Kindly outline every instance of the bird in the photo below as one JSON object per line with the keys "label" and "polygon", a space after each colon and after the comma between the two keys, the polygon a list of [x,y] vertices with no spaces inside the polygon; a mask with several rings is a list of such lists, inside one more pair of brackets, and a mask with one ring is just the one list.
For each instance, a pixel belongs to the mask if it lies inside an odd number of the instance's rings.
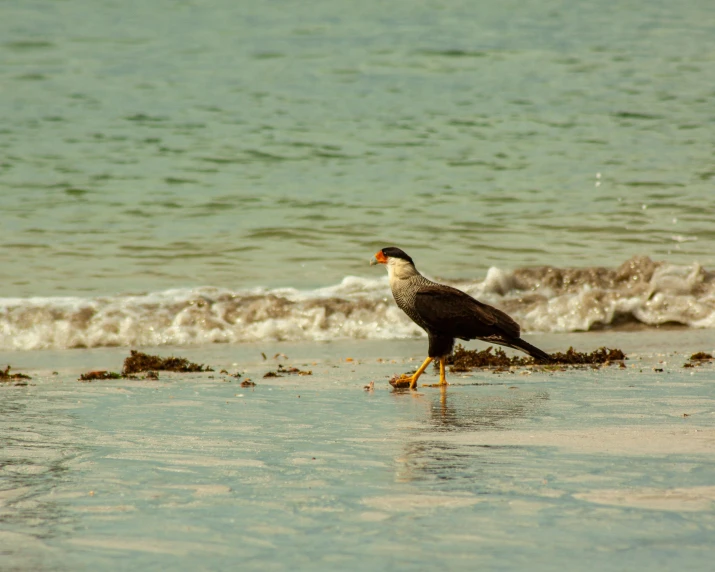
{"label": "bird", "polygon": [[382,264],[386,266],[391,290],[396,303],[413,321],[427,333],[429,341],[428,356],[413,375],[401,377],[391,383],[396,387],[408,387],[415,390],[418,379],[433,360],[440,360],[440,380],[437,386],[446,386],[445,361],[452,352],[456,338],[467,340],[477,339],[523,351],[541,363],[550,363],[554,361],[549,354],[523,340],[520,336],[520,326],[505,312],[481,302],[464,292],[452,287],[434,282],[424,277],[417,269],[411,257],[401,249],[393,246],[384,248],[377,252],[371,260],[370,265]]}

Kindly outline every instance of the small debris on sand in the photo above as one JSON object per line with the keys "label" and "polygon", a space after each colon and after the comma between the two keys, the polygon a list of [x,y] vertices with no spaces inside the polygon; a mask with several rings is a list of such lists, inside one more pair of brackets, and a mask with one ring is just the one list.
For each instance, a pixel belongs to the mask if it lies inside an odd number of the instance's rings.
{"label": "small debris on sand", "polygon": [[242,377],[242,374],[239,372],[233,373],[235,374],[230,374],[227,370],[223,369],[218,372],[221,374],[228,375],[237,379],[238,379]]}
{"label": "small debris on sand", "polygon": [[200,364],[193,363],[184,358],[173,357],[163,358],[146,354],[135,350],[131,350],[130,356],[125,359],[122,374],[126,376],[129,374],[147,371],[156,371],[193,372],[204,372],[215,371],[211,368]]}
{"label": "small debris on sand", "polygon": [[276,372],[274,371],[269,371],[263,375],[263,378],[272,378],[283,377]]}
{"label": "small debris on sand", "polygon": [[31,379],[32,378],[28,375],[20,373],[10,373],[11,367],[9,364],[4,370],[0,370],[0,382],[5,382],[10,381]]}
{"label": "small debris on sand", "polygon": [[249,379],[245,379],[247,380],[242,381],[240,385],[242,387],[254,387],[257,385]]}
{"label": "small debris on sand", "polygon": [[121,379],[122,375],[118,373],[104,370],[95,370],[80,375],[78,381],[90,382],[94,380]]}
{"label": "small debris on sand", "polygon": [[368,392],[373,392],[374,390],[374,381],[371,381],[369,384],[364,386],[363,389]]}

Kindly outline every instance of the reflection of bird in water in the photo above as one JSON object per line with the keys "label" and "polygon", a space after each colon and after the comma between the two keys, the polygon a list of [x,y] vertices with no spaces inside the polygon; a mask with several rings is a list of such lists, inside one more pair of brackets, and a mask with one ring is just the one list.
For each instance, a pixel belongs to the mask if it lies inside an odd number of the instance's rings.
{"label": "reflection of bird in water", "polygon": [[[509,430],[519,420],[538,414],[539,410],[549,399],[547,391],[530,392],[522,390],[512,390],[505,394],[501,386],[498,392],[473,394],[460,391],[459,399],[448,400],[448,392],[444,390],[429,403],[426,422],[429,428],[439,433],[452,432],[463,432],[472,433],[480,431]],[[399,459],[398,480],[405,481],[437,479],[442,480],[467,479],[477,481],[486,467],[512,455],[514,448],[475,444],[453,444],[437,437],[424,439],[424,433],[420,433],[421,439],[406,443],[404,453]]]}
{"label": "reflection of bird in water", "polygon": [[511,390],[505,395],[486,395],[482,392],[478,395],[460,394],[459,399],[448,403],[448,395],[446,391],[440,391],[439,400],[431,402],[429,423],[438,431],[481,430],[509,429],[508,422],[533,414],[543,402],[549,400],[549,395],[546,391],[532,392],[521,390]]}
{"label": "reflection of bird in water", "polygon": [[376,254],[371,264],[383,263],[387,267],[390,285],[396,303],[416,324],[427,332],[429,340],[428,358],[412,376],[406,376],[390,383],[396,387],[416,387],[417,380],[432,361],[438,358],[440,365],[440,385],[447,385],[445,374],[445,359],[452,352],[455,338],[466,340],[478,339],[520,350],[530,355],[538,362],[550,363],[553,359],[547,353],[521,339],[519,325],[510,317],[500,310],[478,301],[460,290],[428,280],[418,272],[411,258],[398,247],[386,247]]}

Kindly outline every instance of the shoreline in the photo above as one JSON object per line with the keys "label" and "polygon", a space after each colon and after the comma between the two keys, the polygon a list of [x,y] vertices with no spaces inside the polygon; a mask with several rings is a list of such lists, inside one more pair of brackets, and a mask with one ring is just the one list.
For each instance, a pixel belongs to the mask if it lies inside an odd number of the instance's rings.
{"label": "shoreline", "polygon": [[[143,352],[164,357],[173,356],[182,357],[214,368],[216,378],[220,369],[237,370],[255,375],[263,369],[275,369],[278,363],[291,364],[299,362],[333,365],[344,364],[349,357],[355,366],[373,363],[410,366],[425,359],[427,347],[427,338],[399,340],[348,340],[305,342],[261,342],[241,344],[210,344],[203,346],[160,346],[139,348]],[[712,330],[683,329],[678,331],[653,329],[646,331],[602,331],[577,333],[524,335],[525,339],[549,352],[564,351],[572,345],[576,350],[589,352],[603,346],[622,349],[628,358],[646,357],[650,360],[668,355],[674,367],[681,367],[693,353],[703,351],[712,353],[715,349],[715,335]],[[129,354],[130,347],[1,351],[0,365],[11,365],[14,373],[24,373],[46,379],[52,379],[52,372],[65,374],[95,370],[120,371],[123,361]],[[477,342],[462,342],[467,349],[484,349],[492,344]],[[508,355],[524,355],[517,351],[502,347]],[[288,357],[275,360],[273,356],[280,355]],[[425,375],[431,375],[432,368],[428,368]]]}

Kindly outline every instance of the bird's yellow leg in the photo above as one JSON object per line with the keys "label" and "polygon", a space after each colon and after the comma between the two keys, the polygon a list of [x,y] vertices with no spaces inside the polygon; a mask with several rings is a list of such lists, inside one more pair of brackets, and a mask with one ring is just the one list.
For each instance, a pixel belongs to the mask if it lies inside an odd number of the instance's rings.
{"label": "bird's yellow leg", "polygon": [[419,378],[428,366],[433,360],[433,357],[428,357],[422,364],[418,370],[411,376],[403,376],[398,379],[392,380],[390,382],[391,385],[396,388],[401,388],[409,386],[412,389],[414,389]]}
{"label": "bird's yellow leg", "polygon": [[417,381],[424,371],[433,360],[433,357],[428,357],[423,363],[420,367],[411,378],[410,389],[415,389]]}
{"label": "bird's yellow leg", "polygon": [[439,384],[440,386],[444,386],[448,385],[446,380],[445,369],[445,364],[446,358],[447,357],[444,356],[440,357],[440,379]]}
{"label": "bird's yellow leg", "polygon": [[445,388],[448,384],[446,380],[445,370],[445,366],[446,358],[445,356],[439,358],[440,362],[440,379],[439,383],[435,384],[423,384],[423,386],[428,387],[436,387]]}

